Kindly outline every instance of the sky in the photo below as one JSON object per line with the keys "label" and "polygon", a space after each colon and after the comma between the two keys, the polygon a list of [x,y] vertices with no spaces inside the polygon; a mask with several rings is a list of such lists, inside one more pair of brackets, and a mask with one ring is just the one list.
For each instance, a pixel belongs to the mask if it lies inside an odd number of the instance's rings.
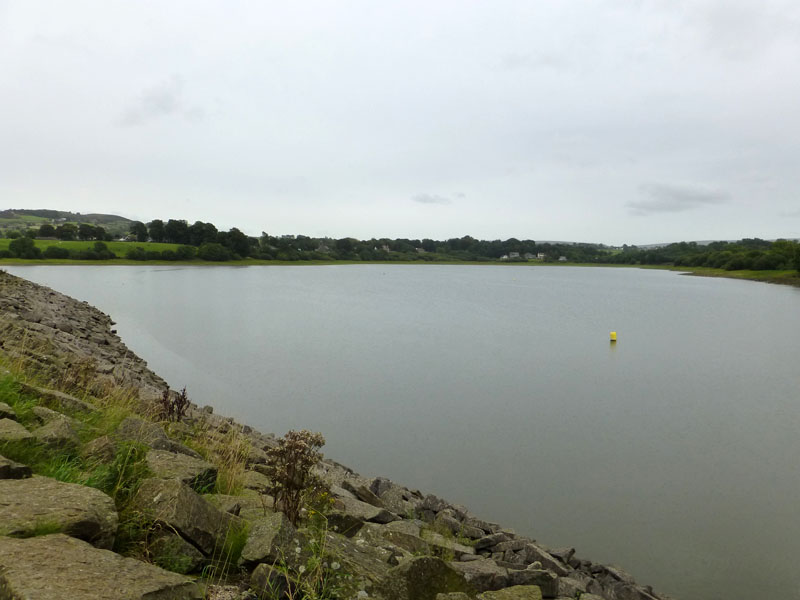
{"label": "sky", "polygon": [[524,239],[639,244],[689,240],[800,237],[800,4],[793,0],[656,0],[328,1],[0,0],[0,208],[40,208],[117,214],[146,222],[155,218],[212,221],[220,230],[236,226],[252,236],[260,233],[344,237]]}

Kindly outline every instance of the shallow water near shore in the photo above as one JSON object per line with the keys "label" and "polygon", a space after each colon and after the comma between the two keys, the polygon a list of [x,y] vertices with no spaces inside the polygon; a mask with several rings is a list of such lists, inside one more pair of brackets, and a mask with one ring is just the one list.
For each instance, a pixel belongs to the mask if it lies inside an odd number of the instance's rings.
{"label": "shallow water near shore", "polygon": [[[90,303],[113,316],[123,340],[175,388],[186,386],[191,398],[266,431],[306,428],[324,432],[327,455],[366,475],[380,475],[463,504],[483,518],[497,521],[552,546],[576,546],[578,556],[621,565],[642,583],[683,600],[800,598],[800,576],[794,563],[800,547],[797,499],[800,495],[800,361],[800,289],[740,281],[686,277],[673,272],[630,269],[490,266],[367,265],[303,267],[7,267],[8,271]],[[609,331],[618,331],[619,342],[609,344]]]}

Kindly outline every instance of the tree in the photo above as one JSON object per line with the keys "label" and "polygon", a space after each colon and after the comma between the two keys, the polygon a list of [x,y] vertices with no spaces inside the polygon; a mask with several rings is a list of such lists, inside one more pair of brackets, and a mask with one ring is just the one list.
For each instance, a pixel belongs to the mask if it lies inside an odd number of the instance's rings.
{"label": "tree", "polygon": [[150,239],[154,242],[163,242],[165,238],[164,224],[162,220],[157,219],[152,221],[148,225],[148,231]]}
{"label": "tree", "polygon": [[41,237],[56,237],[56,229],[50,224],[44,224],[39,227],[38,236]]}
{"label": "tree", "polygon": [[131,224],[130,229],[130,233],[135,236],[137,242],[147,242],[149,237],[147,228],[145,224],[139,221],[136,221]]}
{"label": "tree", "polygon": [[189,242],[188,226],[186,220],[181,220],[169,219],[164,228],[165,240],[170,243],[185,244]]}
{"label": "tree", "polygon": [[82,223],[78,225],[78,238],[85,241],[94,239],[96,235],[95,227],[90,224]]}
{"label": "tree", "polygon": [[67,241],[75,240],[78,232],[78,228],[73,224],[69,223],[65,223],[57,227],[56,231],[56,235],[60,240]]}
{"label": "tree", "polygon": [[41,258],[41,250],[37,247],[32,239],[26,236],[22,236],[12,240],[9,244],[9,250],[14,257],[25,259],[37,259]]}
{"label": "tree", "polygon": [[201,260],[212,261],[218,262],[219,261],[227,261],[232,259],[233,257],[230,250],[224,246],[218,243],[205,243],[198,248],[197,255]]}

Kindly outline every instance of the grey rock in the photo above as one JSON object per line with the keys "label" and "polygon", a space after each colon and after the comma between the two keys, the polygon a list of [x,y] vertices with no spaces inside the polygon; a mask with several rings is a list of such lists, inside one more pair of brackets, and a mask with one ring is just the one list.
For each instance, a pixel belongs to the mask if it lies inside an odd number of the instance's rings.
{"label": "grey rock", "polygon": [[103,600],[199,600],[204,596],[199,586],[185,577],[130,558],[124,558],[112,552],[95,548],[85,542],[60,534],[55,534],[27,539],[0,538],[0,559],[3,567],[0,571],[0,597],[11,600],[49,600],[58,599]]}
{"label": "grey rock", "polygon": [[200,551],[173,531],[166,530],[152,536],[148,545],[149,553],[155,564],[169,571],[184,574],[198,571],[207,561]]}
{"label": "grey rock", "polygon": [[543,597],[541,589],[537,586],[520,586],[518,585],[495,591],[488,591],[483,593],[478,596],[479,600],[542,600]]}
{"label": "grey rock", "polygon": [[436,555],[449,559],[452,558],[458,560],[463,554],[475,554],[475,550],[472,546],[468,546],[447,538],[440,534],[429,530],[422,530],[421,537],[429,544]]}
{"label": "grey rock", "polygon": [[453,562],[449,563],[455,570],[459,571],[472,586],[479,592],[495,590],[501,589],[508,586],[508,570],[497,565],[494,561],[487,559],[465,562]]}
{"label": "grey rock", "polygon": [[110,548],[113,544],[118,522],[118,516],[112,499],[99,490],[76,484],[60,482],[50,478],[35,476],[30,478],[0,480],[0,532],[4,535],[31,535],[43,526],[54,527],[67,534],[85,540],[100,548]]}
{"label": "grey rock", "polygon": [[110,436],[104,435],[87,442],[81,449],[81,456],[85,459],[96,462],[103,463],[109,463],[113,461],[116,455],[118,449],[117,445]]}
{"label": "grey rock", "polygon": [[569,564],[575,553],[575,548],[568,547],[566,548],[550,549],[549,552],[552,556],[556,558],[565,564]]}
{"label": "grey rock", "polygon": [[39,397],[47,403],[69,412],[91,413],[97,410],[94,405],[69,394],[60,391],[43,388],[23,383],[20,385],[21,391]]}
{"label": "grey rock", "polygon": [[75,429],[65,417],[52,420],[31,432],[35,439],[47,446],[51,448],[75,451],[80,444],[80,440]]}
{"label": "grey rock", "polygon": [[441,593],[448,593],[461,592],[471,596],[476,592],[466,581],[462,575],[442,560],[430,557],[411,558],[398,566],[389,569],[382,581],[377,585],[375,590],[378,596],[386,600],[436,600],[437,595]]}
{"label": "grey rock", "polygon": [[436,596],[436,600],[471,600],[471,597],[467,594],[463,592],[453,592],[449,593],[438,593]]}
{"label": "grey rock", "polygon": [[333,531],[341,534],[349,538],[357,534],[366,522],[356,516],[337,510],[333,510],[327,516],[327,521],[329,529]]}
{"label": "grey rock", "polygon": [[429,510],[435,513],[437,513],[451,506],[445,501],[429,493],[423,500],[420,506],[421,510]]}
{"label": "grey rock", "polygon": [[523,539],[513,539],[496,544],[493,549],[496,552],[518,551],[524,549],[528,542]]}
{"label": "grey rock", "polygon": [[387,523],[400,519],[397,516],[385,509],[376,507],[356,499],[346,497],[336,498],[334,506],[337,510],[344,512],[364,521],[379,523]]}
{"label": "grey rock", "polygon": [[509,585],[533,585],[537,586],[541,589],[543,598],[557,598],[559,591],[558,577],[552,572],[545,570],[534,570],[529,569],[517,571],[509,571],[508,578]]}
{"label": "grey rock", "polygon": [[8,419],[16,421],[17,417],[16,413],[11,406],[4,402],[0,402],[0,419]]}
{"label": "grey rock", "polygon": [[430,545],[420,537],[401,531],[384,528],[382,534],[384,539],[396,546],[403,549],[412,554],[430,554],[431,550]]}
{"label": "grey rock", "polygon": [[260,519],[251,524],[246,543],[241,553],[240,564],[246,567],[252,567],[259,563],[277,564],[282,562],[290,566],[298,565],[305,561],[303,553],[306,546],[305,536],[298,532],[285,515],[280,512],[276,512]]}
{"label": "grey rock", "polygon": [[133,503],[134,508],[140,511],[147,517],[168,528],[173,528],[185,539],[189,541],[207,556],[212,556],[222,548],[228,529],[237,524],[236,517],[221,511],[186,485],[177,480],[168,480],[152,478],[143,481]]}
{"label": "grey rock", "polygon": [[505,533],[497,533],[491,534],[477,540],[474,545],[475,549],[478,550],[486,548],[492,548],[498,544],[509,540],[509,538]]}
{"label": "grey rock", "polygon": [[350,492],[359,500],[378,508],[385,508],[384,504],[381,499],[377,496],[364,485],[355,485],[349,480],[345,479],[341,485],[342,488]]}
{"label": "grey rock", "polygon": [[481,529],[488,534],[500,532],[500,525],[481,520],[468,514],[464,520],[465,525],[467,525]]}
{"label": "grey rock", "polygon": [[551,555],[542,548],[537,545],[532,543],[527,543],[524,548],[525,558],[528,563],[532,563],[536,561],[540,562],[544,568],[553,571],[560,576],[565,576],[571,573],[572,569]]}
{"label": "grey rock", "polygon": [[284,598],[290,589],[290,582],[286,575],[277,569],[270,565],[262,563],[257,566],[250,575],[250,588],[257,594],[259,598]]}
{"label": "grey rock", "polygon": [[32,411],[40,423],[45,424],[53,420],[69,418],[64,414],[46,407],[37,405],[37,406],[32,407]]}
{"label": "grey rock", "polygon": [[197,452],[183,445],[168,438],[163,429],[159,425],[144,420],[137,417],[128,417],[122,421],[116,432],[116,438],[121,441],[130,441],[141,443],[154,449],[163,450],[184,454],[199,459],[203,458]]}
{"label": "grey rock", "polygon": [[0,456],[0,479],[22,479],[31,477],[32,471],[29,466],[13,461],[2,456]]}
{"label": "grey rock", "polygon": [[574,598],[581,594],[586,594],[586,585],[584,581],[576,578],[563,577],[558,579],[558,595],[565,597]]}
{"label": "grey rock", "polygon": [[216,481],[218,469],[209,462],[186,455],[168,451],[152,449],[147,453],[146,460],[148,467],[156,477],[167,479],[176,479],[188,485],[197,491],[210,488]]}
{"label": "grey rock", "polygon": [[27,440],[31,440],[33,436],[31,434],[26,428],[17,422],[8,418],[0,419],[0,443],[5,442],[17,442]]}
{"label": "grey rock", "polygon": [[245,488],[259,492],[268,493],[272,487],[272,483],[270,479],[261,473],[254,470],[245,470],[243,477],[243,484]]}

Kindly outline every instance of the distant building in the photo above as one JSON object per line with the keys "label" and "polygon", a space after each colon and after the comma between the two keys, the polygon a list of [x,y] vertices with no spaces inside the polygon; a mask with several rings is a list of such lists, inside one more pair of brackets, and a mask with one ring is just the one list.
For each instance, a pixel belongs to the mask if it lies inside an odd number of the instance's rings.
{"label": "distant building", "polygon": [[558,260],[558,261],[563,262],[567,262],[567,260],[568,260],[566,256],[560,256]]}
{"label": "distant building", "polygon": [[516,259],[520,258],[520,253],[518,252],[511,252],[508,254],[508,258],[511,259]]}
{"label": "distant building", "polygon": [[523,255],[523,258],[527,260],[531,260],[537,258],[536,255],[533,254],[529,252],[528,252]]}
{"label": "distant building", "polygon": [[507,255],[502,255],[500,258],[500,260],[508,260],[509,258],[509,256]]}

